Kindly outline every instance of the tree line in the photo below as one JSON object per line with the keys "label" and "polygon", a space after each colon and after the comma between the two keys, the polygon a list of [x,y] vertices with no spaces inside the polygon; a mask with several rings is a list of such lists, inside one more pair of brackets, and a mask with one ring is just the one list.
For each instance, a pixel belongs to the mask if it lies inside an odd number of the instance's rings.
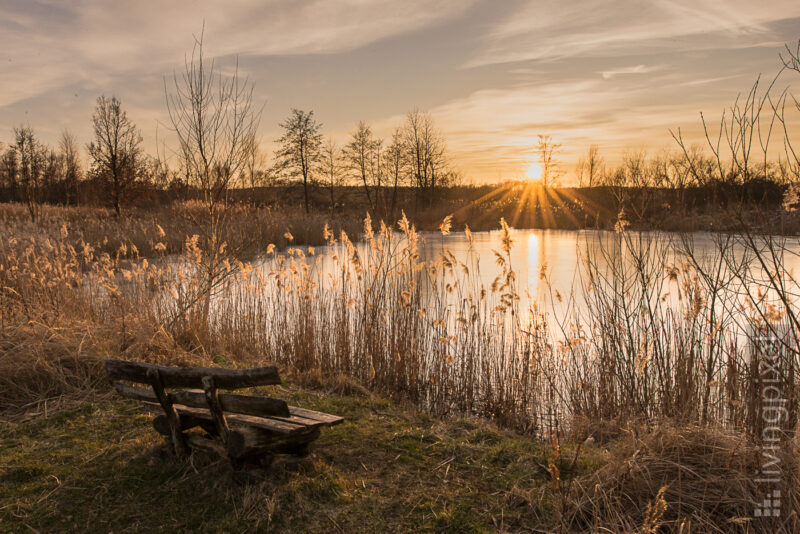
{"label": "tree line", "polygon": [[[84,167],[77,138],[65,129],[57,146],[47,146],[38,139],[32,127],[21,125],[13,129],[13,141],[5,147],[0,144],[0,200],[26,203],[34,220],[42,203],[63,204],[106,204],[119,215],[123,206],[152,198],[154,191],[171,191],[174,197],[189,194],[216,197],[206,199],[209,206],[218,205],[231,188],[249,188],[296,183],[302,184],[304,209],[312,211],[313,192],[324,190],[330,211],[337,207],[339,188],[355,185],[362,190],[369,211],[376,217],[396,217],[398,209],[398,190],[405,187],[413,189],[415,203],[430,205],[439,189],[458,183],[461,179],[448,160],[445,139],[429,113],[416,110],[409,112],[387,140],[380,139],[368,123],[359,122],[343,146],[323,134],[322,124],[312,111],[293,109],[280,125],[283,130],[271,165],[266,165],[266,158],[256,139],[257,110],[248,108],[247,118],[239,117],[239,123],[222,123],[222,116],[213,117],[204,125],[192,124],[191,110],[185,103],[209,90],[199,85],[203,74],[197,72],[197,86],[185,88],[192,94],[180,95],[176,92],[168,97],[167,106],[178,143],[178,164],[171,168],[162,157],[146,154],[141,132],[130,118],[117,97],[99,96],[92,116],[93,138],[85,147],[89,165]],[[217,100],[246,99],[251,105],[252,95],[232,94],[241,90],[231,86],[222,89],[226,94],[217,96]],[[223,140],[231,146],[225,152]]]}
{"label": "tree line", "polygon": [[162,161],[142,151],[142,137],[140,131],[128,117],[117,97],[99,97],[91,120],[95,138],[85,146],[90,163],[87,169],[82,162],[79,145],[75,136],[67,130],[63,131],[56,147],[47,146],[38,139],[32,127],[21,125],[13,129],[13,141],[7,146],[0,145],[0,193],[2,200],[26,203],[32,220],[36,219],[41,204],[46,203],[70,205],[103,201],[120,214],[121,206],[130,201],[132,197],[147,195],[148,189],[164,187],[168,184],[171,174]]}

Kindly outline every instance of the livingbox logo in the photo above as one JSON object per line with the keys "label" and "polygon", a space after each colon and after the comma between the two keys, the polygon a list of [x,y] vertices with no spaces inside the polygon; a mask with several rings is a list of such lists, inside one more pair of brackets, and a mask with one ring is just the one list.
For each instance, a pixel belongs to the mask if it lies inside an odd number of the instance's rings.
{"label": "livingbox logo", "polygon": [[759,360],[760,416],[762,420],[760,455],[760,465],[754,481],[757,485],[759,494],[764,497],[755,503],[754,516],[760,518],[781,517],[781,492],[780,487],[783,481],[783,473],[781,463],[781,446],[784,426],[789,417],[786,398],[782,389],[783,383],[780,364],[780,356],[782,352],[782,341],[773,334],[754,337]]}

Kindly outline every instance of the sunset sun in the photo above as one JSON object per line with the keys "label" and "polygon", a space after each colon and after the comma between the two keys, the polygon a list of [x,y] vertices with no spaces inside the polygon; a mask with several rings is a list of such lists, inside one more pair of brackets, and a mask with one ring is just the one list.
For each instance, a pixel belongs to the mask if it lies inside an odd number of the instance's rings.
{"label": "sunset sun", "polygon": [[535,162],[531,162],[527,170],[526,175],[527,178],[532,181],[540,181],[542,177],[542,169],[539,163],[534,161]]}

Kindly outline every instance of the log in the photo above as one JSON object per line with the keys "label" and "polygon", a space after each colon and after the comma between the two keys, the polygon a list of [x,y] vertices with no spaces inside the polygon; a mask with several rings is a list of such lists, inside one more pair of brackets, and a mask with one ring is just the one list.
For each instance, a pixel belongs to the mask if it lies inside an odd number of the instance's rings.
{"label": "log", "polygon": [[233,389],[256,386],[281,384],[277,368],[273,366],[239,370],[216,368],[186,367],[168,367],[145,363],[120,360],[110,359],[104,361],[108,378],[150,384],[148,372],[157,371],[165,388],[182,387],[201,388],[203,376],[213,376],[217,387],[223,389]]}
{"label": "log", "polygon": [[[218,393],[220,405],[225,412],[259,416],[277,416],[288,417],[292,415],[286,402],[279,399],[232,394]],[[184,390],[168,394],[173,403],[196,408],[207,408],[205,393],[201,390]],[[157,402],[155,395],[151,390],[115,382],[114,386],[117,392],[122,396],[146,402]]]}
{"label": "log", "polygon": [[226,446],[228,455],[237,459],[258,456],[270,453],[279,453],[303,455],[307,454],[308,444],[318,438],[320,434],[319,428],[313,428],[306,432],[286,436],[277,434],[257,428],[247,427],[230,431]]}

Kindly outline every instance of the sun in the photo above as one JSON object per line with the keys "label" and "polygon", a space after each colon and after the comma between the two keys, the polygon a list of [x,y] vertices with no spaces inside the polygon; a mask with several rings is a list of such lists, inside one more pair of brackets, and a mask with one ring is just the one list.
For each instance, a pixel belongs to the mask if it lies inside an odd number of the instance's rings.
{"label": "sun", "polygon": [[534,181],[540,181],[542,177],[542,168],[538,162],[531,162],[531,163],[527,170],[526,175],[529,180]]}

